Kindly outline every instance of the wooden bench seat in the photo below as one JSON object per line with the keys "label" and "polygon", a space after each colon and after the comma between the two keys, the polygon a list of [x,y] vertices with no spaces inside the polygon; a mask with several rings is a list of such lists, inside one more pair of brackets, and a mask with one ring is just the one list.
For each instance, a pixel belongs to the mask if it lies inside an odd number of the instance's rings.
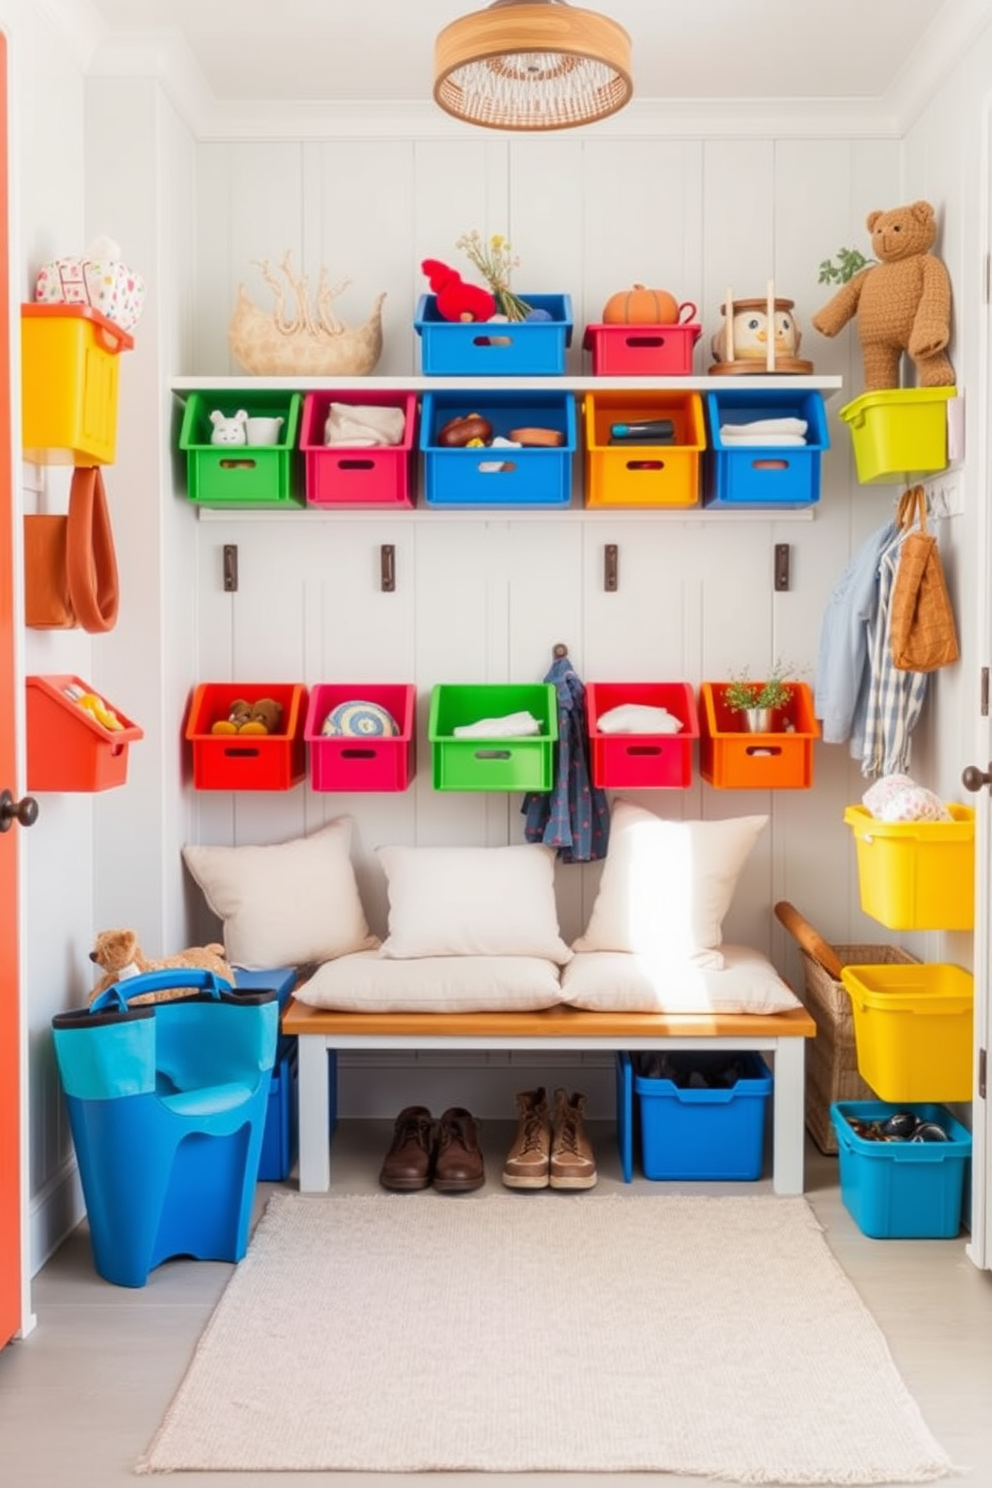
{"label": "wooden bench seat", "polygon": [[329,1085],[327,1051],[387,1049],[394,1050],[468,1050],[477,1049],[535,1051],[568,1048],[580,1051],[622,1051],[715,1049],[772,1053],[775,1062],[772,1101],[773,1187],[776,1193],[794,1194],[803,1192],[805,1039],[816,1035],[815,1021],[803,1006],[772,1014],[673,1014],[633,1012],[587,1012],[563,1004],[535,1012],[413,1013],[371,1013],[327,1011],[290,999],[282,1016],[282,1031],[299,1039],[299,1181],[301,1192],[327,1192],[330,1182],[328,1123]]}

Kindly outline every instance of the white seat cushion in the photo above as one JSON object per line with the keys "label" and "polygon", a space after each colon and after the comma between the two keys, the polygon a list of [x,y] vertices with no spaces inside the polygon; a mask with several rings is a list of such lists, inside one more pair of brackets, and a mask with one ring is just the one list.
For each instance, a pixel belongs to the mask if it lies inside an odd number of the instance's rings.
{"label": "white seat cushion", "polygon": [[731,1013],[769,1014],[797,1007],[802,1004],[765,957],[751,948],[725,944],[722,948],[724,967],[715,969],[692,962],[676,965],[629,953],[613,952],[578,952],[562,972],[563,1001],[581,1009],[604,1012]]}
{"label": "white seat cushion", "polygon": [[384,1013],[417,1011],[435,1013],[538,1010],[560,1004],[563,999],[557,964],[543,958],[519,956],[446,956],[391,959],[373,951],[342,956],[319,967],[313,976],[293,994],[303,1003],[328,1010]]}

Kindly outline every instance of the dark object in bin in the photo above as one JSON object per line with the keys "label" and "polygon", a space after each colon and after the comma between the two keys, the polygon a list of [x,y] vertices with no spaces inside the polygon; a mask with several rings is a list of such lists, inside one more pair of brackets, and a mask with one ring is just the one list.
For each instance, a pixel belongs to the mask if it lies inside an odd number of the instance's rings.
{"label": "dark object in bin", "polygon": [[846,1119],[854,1132],[863,1139],[870,1141],[903,1143],[946,1142],[950,1140],[947,1132],[938,1122],[919,1118],[913,1111],[899,1110],[882,1119],[866,1120],[849,1115]]}
{"label": "dark object in bin", "polygon": [[637,1072],[642,1078],[667,1079],[678,1088],[693,1089],[731,1088],[747,1073],[740,1056],[718,1053],[694,1052],[691,1056],[675,1059],[667,1052],[656,1053],[643,1053],[639,1055]]}

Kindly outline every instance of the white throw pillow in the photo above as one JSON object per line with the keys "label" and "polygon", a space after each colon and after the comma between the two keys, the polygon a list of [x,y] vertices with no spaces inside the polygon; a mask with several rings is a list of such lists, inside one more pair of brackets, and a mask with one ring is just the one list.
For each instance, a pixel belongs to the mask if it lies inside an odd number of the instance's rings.
{"label": "white throw pillow", "polygon": [[408,1012],[442,1013],[537,1011],[563,1002],[558,967],[546,959],[506,956],[454,956],[417,958],[403,961],[386,959],[374,951],[345,956],[320,966],[312,977],[293,994],[299,1001],[319,1008],[349,1012],[393,1013]]}
{"label": "white throw pillow", "polygon": [[379,945],[368,926],[350,856],[352,818],[341,816],[311,835],[276,845],[227,847],[188,845],[183,849],[183,859],[213,912],[223,921],[225,950],[229,961],[250,971],[322,961]]}
{"label": "white throw pillow", "polygon": [[420,847],[384,846],[376,849],[387,878],[389,903],[388,935],[381,948],[384,957],[399,959],[432,956],[530,956],[564,964],[573,954],[560,935],[554,887],[554,849],[537,844],[501,847]]}
{"label": "white throw pillow", "polygon": [[717,969],[721,966],[722,922],[730,907],[740,872],[768,819],[766,815],[716,820],[667,821],[619,797],[612,806],[609,842],[596,900],[585,933],[572,944],[575,951],[621,951],[674,963],[694,962]]}
{"label": "white throw pillow", "polygon": [[562,994],[566,1004],[594,1012],[661,1012],[675,1014],[710,1013],[772,1014],[801,1006],[801,1002],[762,954],[752,949],[728,944],[722,947],[723,967],[716,969],[693,963],[677,965],[627,953],[591,952],[576,954],[562,973]]}

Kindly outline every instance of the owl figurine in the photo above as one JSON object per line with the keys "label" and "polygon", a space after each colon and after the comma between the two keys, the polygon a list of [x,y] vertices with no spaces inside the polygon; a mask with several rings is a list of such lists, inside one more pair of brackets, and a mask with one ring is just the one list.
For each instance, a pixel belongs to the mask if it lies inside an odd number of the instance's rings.
{"label": "owl figurine", "polygon": [[[757,299],[733,301],[732,333],[734,361],[757,361],[763,364],[767,361],[769,329],[767,300]],[[776,361],[797,356],[801,341],[801,335],[793,313],[793,300],[774,299],[774,349]],[[722,325],[712,338],[711,349],[715,361],[727,361],[726,330]]]}

